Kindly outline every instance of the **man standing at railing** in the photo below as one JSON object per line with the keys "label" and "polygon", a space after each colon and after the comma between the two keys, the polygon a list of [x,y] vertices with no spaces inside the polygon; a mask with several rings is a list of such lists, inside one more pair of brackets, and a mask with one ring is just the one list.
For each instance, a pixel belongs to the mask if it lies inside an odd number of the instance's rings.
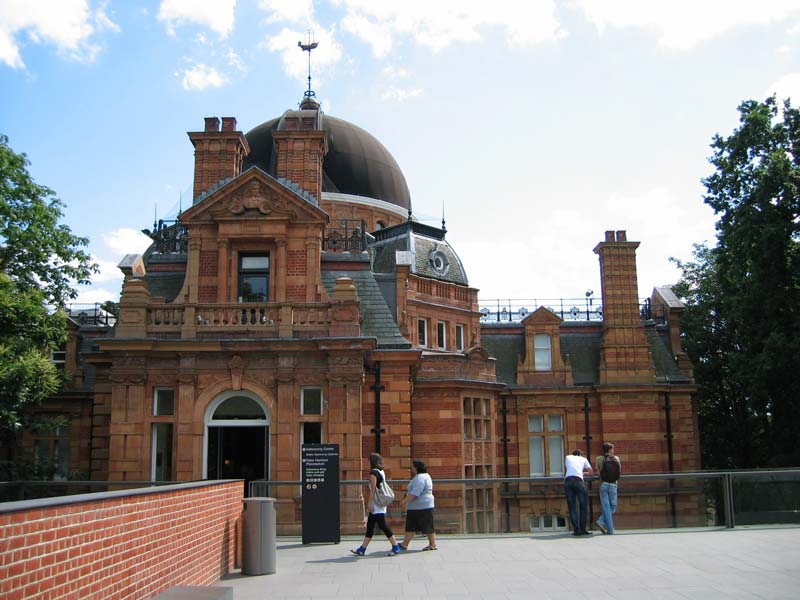
{"label": "man standing at railing", "polygon": [[603,455],[597,457],[596,464],[602,481],[599,491],[601,506],[601,514],[597,520],[597,525],[603,534],[614,534],[613,515],[617,506],[618,490],[617,483],[621,470],[621,462],[614,452],[614,444],[607,442],[603,444]]}
{"label": "man standing at railing", "polygon": [[580,449],[575,449],[572,454],[565,457],[565,476],[564,485],[574,536],[587,536],[592,534],[587,530],[588,520],[588,494],[584,484],[584,474],[592,474],[592,467]]}

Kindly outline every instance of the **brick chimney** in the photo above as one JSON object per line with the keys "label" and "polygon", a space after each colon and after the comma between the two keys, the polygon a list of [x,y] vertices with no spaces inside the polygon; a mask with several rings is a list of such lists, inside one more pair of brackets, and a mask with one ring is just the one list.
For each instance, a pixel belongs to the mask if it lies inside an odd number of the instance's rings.
{"label": "brick chimney", "polygon": [[603,335],[601,345],[600,383],[605,384],[624,383],[655,382],[655,371],[641,319],[639,304],[636,262],[636,251],[640,242],[627,242],[626,231],[605,231],[605,241],[598,244],[593,251],[599,256],[601,278],[603,315]]}
{"label": "brick chimney", "polygon": [[317,110],[303,109],[285,112],[277,129],[272,134],[277,149],[276,176],[290,180],[314,196],[318,205],[321,198],[322,186],[322,163],[327,150],[327,132],[322,129],[321,122],[322,114]]}
{"label": "brick chimney", "polygon": [[222,180],[240,174],[244,157],[248,154],[250,150],[247,141],[242,133],[236,130],[236,119],[232,117],[223,117],[220,131],[220,120],[216,117],[206,117],[204,132],[189,132],[188,135],[195,148],[195,165],[193,199],[195,199]]}

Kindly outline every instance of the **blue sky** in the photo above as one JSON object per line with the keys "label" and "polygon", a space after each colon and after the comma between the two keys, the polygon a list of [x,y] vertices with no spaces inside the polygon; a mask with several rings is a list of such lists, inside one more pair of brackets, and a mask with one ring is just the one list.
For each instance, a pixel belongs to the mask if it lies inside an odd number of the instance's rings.
{"label": "blue sky", "polygon": [[384,143],[406,174],[416,218],[438,225],[444,208],[449,239],[482,299],[581,297],[588,288],[599,294],[598,262],[592,251],[607,229],[627,229],[629,239],[641,241],[638,254],[640,295],[679,277],[668,257],[690,258],[692,243],[713,240],[715,216],[703,203],[701,179],[709,174],[710,143],[715,132],[728,135],[737,124],[739,102],[776,94],[800,99],[800,1],[707,0],[650,2],[639,0],[405,1],[351,0],[170,0],[143,2],[115,0],[0,0],[0,128],[15,151],[27,153],[36,181],[53,189],[67,206],[65,220],[75,233],[91,238],[90,250],[103,269],[90,288],[81,288],[81,302],[117,299],[122,276],[115,266],[125,254],[144,251],[147,239],[136,233],[158,217],[174,217],[182,194],[185,208],[191,197],[193,150],[185,132],[201,130],[204,116],[235,116],[244,132],[298,104],[306,85],[306,56],[296,46],[309,30],[320,44],[313,57],[313,84],[325,112],[360,125]]}

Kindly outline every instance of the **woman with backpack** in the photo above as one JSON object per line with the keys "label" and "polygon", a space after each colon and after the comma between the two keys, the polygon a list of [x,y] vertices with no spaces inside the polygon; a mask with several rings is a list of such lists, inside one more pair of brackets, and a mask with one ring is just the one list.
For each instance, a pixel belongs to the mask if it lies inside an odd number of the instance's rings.
{"label": "woman with backpack", "polygon": [[602,482],[599,491],[601,506],[601,513],[596,522],[598,527],[603,534],[614,534],[613,514],[616,510],[618,497],[618,491],[617,482],[620,476],[621,468],[621,463],[619,459],[614,453],[614,444],[607,442],[603,444],[603,456],[598,456],[596,462]]}
{"label": "woman with backpack", "polygon": [[376,489],[384,483],[386,477],[383,468],[383,461],[381,455],[373,452],[369,457],[370,466],[369,485],[369,493],[367,502],[368,512],[365,537],[361,545],[357,548],[350,551],[357,556],[364,556],[367,548],[372,539],[375,526],[377,525],[391,543],[391,549],[386,556],[392,556],[398,554],[401,548],[386,521],[387,506],[378,502]]}

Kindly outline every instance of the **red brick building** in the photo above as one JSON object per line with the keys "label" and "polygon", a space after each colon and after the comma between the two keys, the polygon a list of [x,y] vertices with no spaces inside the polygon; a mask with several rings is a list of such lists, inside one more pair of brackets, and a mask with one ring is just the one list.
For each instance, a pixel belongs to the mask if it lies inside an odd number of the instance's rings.
{"label": "red brick building", "polygon": [[[698,469],[699,453],[691,371],[680,348],[678,320],[682,306],[668,289],[656,289],[644,316],[637,295],[636,248],[623,231],[607,232],[595,249],[601,268],[602,310],[583,320],[542,307],[517,320],[495,322],[480,311],[477,291],[442,229],[415,222],[405,180],[393,157],[374,137],[354,125],[324,114],[313,99],[306,98],[301,106],[242,135],[233,118],[206,118],[204,130],[188,133],[195,152],[194,200],[176,222],[151,232],[154,243],[143,256],[127,256],[120,266],[125,273],[118,318],[112,327],[76,318],[64,365],[73,375],[72,386],[44,409],[72,419],[57,443],[68,470],[96,480],[183,480],[235,478],[299,481],[301,444],[319,442],[340,444],[341,479],[363,479],[367,455],[379,447],[394,478],[405,478],[412,458],[424,459],[435,479],[548,476],[559,482],[565,453],[577,446],[597,455],[604,439],[614,441],[627,473]],[[512,529],[526,530],[566,513],[563,498],[517,489],[504,495],[488,485],[442,493],[439,507],[460,520],[451,529],[483,531],[497,529],[504,517]],[[280,533],[299,532],[299,501],[295,487],[275,487]],[[364,512],[361,489],[343,487],[342,522],[344,531],[360,531]],[[622,506],[649,515],[659,512],[657,497]],[[21,445],[42,447],[41,435],[22,439]]]}

